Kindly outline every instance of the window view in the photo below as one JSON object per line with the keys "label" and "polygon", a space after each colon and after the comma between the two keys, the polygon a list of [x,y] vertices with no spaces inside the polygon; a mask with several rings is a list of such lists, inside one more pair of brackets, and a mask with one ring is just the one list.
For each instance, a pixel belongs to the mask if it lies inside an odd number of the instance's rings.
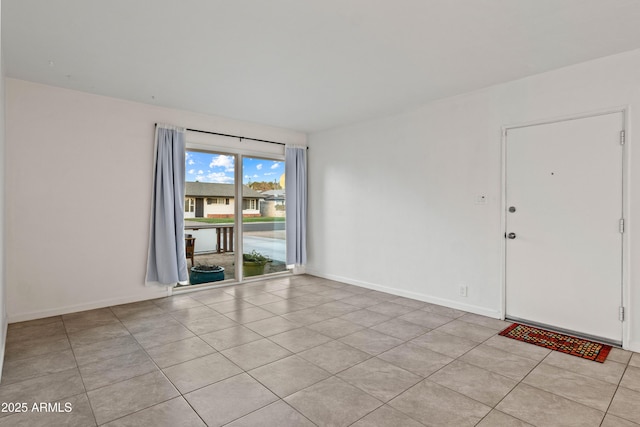
{"label": "window view", "polygon": [[[236,236],[237,225],[235,214],[236,206],[235,155],[230,154],[194,151],[187,151],[185,175],[185,249],[191,285],[236,279],[236,264],[242,263],[243,277],[258,276],[286,270],[284,165],[284,161],[258,158],[242,158],[242,198],[241,202],[243,235]],[[242,237],[243,254],[238,254],[234,245],[235,239]]]}

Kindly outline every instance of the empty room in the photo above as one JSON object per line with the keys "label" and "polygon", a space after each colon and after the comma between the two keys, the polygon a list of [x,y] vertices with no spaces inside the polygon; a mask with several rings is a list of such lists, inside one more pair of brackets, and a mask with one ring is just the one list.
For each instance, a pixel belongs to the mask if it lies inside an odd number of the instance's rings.
{"label": "empty room", "polygon": [[638,0],[271,0],[127,0],[0,0],[0,238],[0,426],[391,426],[640,426],[640,227],[640,153],[636,129],[640,124],[640,8]]}

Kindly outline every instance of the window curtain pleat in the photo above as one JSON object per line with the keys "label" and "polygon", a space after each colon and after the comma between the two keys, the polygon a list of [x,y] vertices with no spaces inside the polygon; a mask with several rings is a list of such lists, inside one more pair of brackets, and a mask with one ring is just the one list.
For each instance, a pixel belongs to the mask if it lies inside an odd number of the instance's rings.
{"label": "window curtain pleat", "polygon": [[297,265],[305,265],[307,260],[306,245],[307,195],[307,151],[306,147],[287,145],[285,149],[285,180],[286,202],[286,262],[288,266]]}
{"label": "window curtain pleat", "polygon": [[184,226],[185,178],[185,129],[166,125],[157,125],[156,130],[155,146],[154,179],[152,193],[152,203],[150,223],[150,232],[146,282],[167,285],[171,285],[188,280],[188,274],[185,253]]}

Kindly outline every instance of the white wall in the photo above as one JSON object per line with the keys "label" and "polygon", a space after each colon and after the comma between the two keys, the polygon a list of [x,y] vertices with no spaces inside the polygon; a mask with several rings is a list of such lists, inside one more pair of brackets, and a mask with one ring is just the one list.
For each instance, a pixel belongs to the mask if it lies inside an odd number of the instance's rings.
{"label": "white wall", "polygon": [[[640,150],[636,150],[635,124],[640,123],[640,50],[566,68],[432,103],[402,114],[309,135],[309,273],[371,287],[496,317],[502,314],[502,298],[501,159],[501,127],[550,118],[558,118],[625,105],[629,106],[629,184],[627,274],[625,346],[640,351],[640,232],[634,228],[635,221],[640,222],[640,186],[635,185],[640,178]],[[468,286],[468,297],[458,296],[459,286],[462,282]],[[477,195],[488,195],[488,205],[476,205]]]}
{"label": "white wall", "polygon": [[[5,259],[5,175],[6,168],[5,157],[5,78],[1,46],[0,49],[0,243],[0,341],[0,376],[2,375],[2,371],[6,338],[7,324],[6,304],[5,293],[6,284]],[[2,9],[0,0],[0,11]],[[2,45],[0,36],[0,46]]]}
{"label": "white wall", "polygon": [[[9,321],[18,321],[167,295],[164,288],[144,286],[147,253],[153,154],[154,123],[164,123],[261,139],[306,144],[306,135],[297,132],[216,117],[162,108],[7,78],[6,193],[7,296]],[[235,139],[188,135],[187,139],[205,147],[211,146],[209,138],[218,148],[226,144],[232,148],[238,144]]]}
{"label": "white wall", "polygon": [[[235,200],[232,196],[230,198],[228,206],[225,202],[227,198],[217,198],[219,203],[213,204],[208,204],[205,196],[203,201],[204,205],[203,215],[206,219],[209,214],[214,215],[216,214],[221,215],[235,215]],[[219,202],[222,201],[222,203]]]}

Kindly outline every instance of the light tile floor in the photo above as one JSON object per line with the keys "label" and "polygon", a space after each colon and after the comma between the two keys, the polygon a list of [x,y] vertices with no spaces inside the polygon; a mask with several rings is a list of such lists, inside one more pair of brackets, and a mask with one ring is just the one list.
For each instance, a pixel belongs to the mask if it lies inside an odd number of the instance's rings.
{"label": "light tile floor", "polygon": [[[561,426],[640,426],[640,355],[615,348],[603,365],[497,336],[509,323],[469,313],[310,276],[296,276],[193,293],[9,325],[3,376],[0,386],[0,426],[287,426]],[[33,411],[33,403],[61,403],[43,412]],[[13,413],[17,403],[27,403],[27,413]],[[73,410],[65,412],[67,402]]]}

